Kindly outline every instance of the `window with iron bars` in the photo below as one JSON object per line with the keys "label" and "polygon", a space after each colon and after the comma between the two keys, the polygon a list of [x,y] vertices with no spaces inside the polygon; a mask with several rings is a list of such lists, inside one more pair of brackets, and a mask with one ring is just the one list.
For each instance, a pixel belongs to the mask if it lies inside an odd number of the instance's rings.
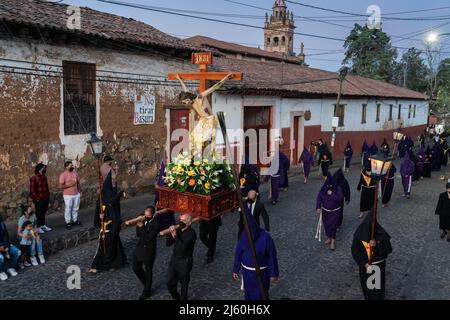
{"label": "window with iron bars", "polygon": [[65,135],[73,135],[90,133],[96,131],[96,65],[87,63],[67,61],[63,61],[63,92],[64,102],[63,106],[64,110],[64,131]]}

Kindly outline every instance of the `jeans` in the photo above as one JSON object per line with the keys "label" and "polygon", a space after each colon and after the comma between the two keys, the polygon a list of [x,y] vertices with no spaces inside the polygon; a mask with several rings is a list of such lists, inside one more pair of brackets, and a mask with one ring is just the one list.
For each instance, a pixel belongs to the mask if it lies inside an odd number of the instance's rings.
{"label": "jeans", "polygon": [[76,194],[78,195],[65,195],[63,196],[65,204],[65,216],[64,214],[66,224],[73,222],[77,222],[78,220],[78,212],[80,204],[80,194]]}
{"label": "jeans", "polygon": [[35,257],[36,255],[36,249],[37,247],[37,251],[38,255],[43,255],[43,250],[42,239],[39,239],[39,241],[33,240],[31,245],[30,252],[30,257]]}
{"label": "jeans", "polygon": [[[8,252],[10,257],[8,264],[8,269],[13,268],[15,267],[17,263],[20,256],[21,256],[21,252],[18,248],[11,244]],[[5,264],[5,256],[2,254],[0,254],[0,273],[5,272],[5,268],[4,270]]]}

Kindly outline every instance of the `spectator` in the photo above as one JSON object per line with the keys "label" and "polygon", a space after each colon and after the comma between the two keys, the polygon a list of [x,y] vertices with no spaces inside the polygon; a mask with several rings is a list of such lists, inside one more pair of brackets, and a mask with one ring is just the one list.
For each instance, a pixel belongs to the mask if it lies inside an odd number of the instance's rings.
{"label": "spectator", "polygon": [[18,230],[17,232],[19,240],[23,238],[23,232],[22,234],[23,229],[22,225],[27,221],[31,222],[34,236],[31,240],[30,255],[31,264],[36,267],[38,264],[36,256],[36,249],[38,255],[39,261],[41,264],[45,263],[45,259],[43,253],[43,247],[42,240],[38,234],[36,224],[36,220],[37,220],[36,216],[33,212],[31,207],[25,206],[21,206],[22,214],[18,221]]}
{"label": "spectator", "polygon": [[[21,269],[25,267],[30,267],[31,265],[29,262],[30,258],[30,254],[33,236],[32,233],[32,224],[30,221],[26,221],[21,225],[22,229],[20,243],[20,250],[22,254],[21,255],[20,260],[18,264]],[[36,264],[32,264],[36,266],[37,262],[35,262]]]}
{"label": "spectator", "polygon": [[35,168],[35,173],[30,179],[30,195],[32,199],[35,206],[37,221],[38,233],[40,234],[53,230],[45,225],[45,216],[48,209],[49,202],[49,198],[50,194],[46,174],[47,166],[41,163],[39,163]]}
{"label": "spectator", "polygon": [[80,182],[79,177],[73,165],[72,161],[66,161],[64,165],[65,171],[60,175],[59,180],[60,187],[63,188],[63,196],[65,204],[65,214],[64,216],[66,225],[66,229],[70,230],[74,226],[79,226],[78,213],[80,202]]}
{"label": "spectator", "polygon": [[[8,279],[7,273],[13,277],[17,276],[17,271],[16,273],[15,267],[21,254],[20,250],[14,245],[10,244],[8,231],[1,215],[0,216],[0,280],[4,281]],[[7,269],[5,273],[5,259],[8,259]]]}

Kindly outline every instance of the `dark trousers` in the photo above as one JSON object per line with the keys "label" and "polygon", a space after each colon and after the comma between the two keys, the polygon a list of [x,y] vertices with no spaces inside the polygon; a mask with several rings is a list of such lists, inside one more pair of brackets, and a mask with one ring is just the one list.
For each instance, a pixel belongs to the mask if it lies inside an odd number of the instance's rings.
{"label": "dark trousers", "polygon": [[216,247],[217,237],[219,226],[209,223],[201,219],[199,227],[200,235],[200,239],[204,245],[208,248],[207,257],[210,258],[214,258]]}
{"label": "dark trousers", "polygon": [[36,223],[37,227],[39,227],[45,225],[45,219],[46,213],[48,209],[49,203],[49,199],[45,200],[33,201],[35,206],[35,212],[37,220]]}
{"label": "dark trousers", "polygon": [[[193,261],[192,257],[188,258],[179,258],[172,256],[170,261],[168,270],[167,275],[167,283],[166,281],[167,288],[173,299],[178,300],[187,300],[188,294],[188,287],[190,279],[190,274],[192,267]],[[178,291],[178,282],[182,283],[181,284],[181,297]]]}
{"label": "dark trousers", "polygon": [[155,256],[149,258],[145,260],[139,259],[135,256],[133,258],[133,263],[132,267],[134,272],[138,278],[144,286],[143,295],[150,295],[151,293],[153,272],[153,267],[155,259]]}
{"label": "dark trousers", "polygon": [[327,176],[329,169],[329,163],[327,162],[325,162],[321,164],[322,175],[325,177]]}
{"label": "dark trousers", "polygon": [[384,300],[385,296],[385,279],[386,261],[384,261],[376,265],[380,268],[381,275],[380,273],[381,279],[381,288],[379,289],[369,289],[367,286],[367,280],[371,275],[366,273],[366,269],[360,267],[359,274],[360,272],[360,282],[363,293],[365,300]]}
{"label": "dark trousers", "polygon": [[19,261],[23,263],[26,261],[30,261],[30,259],[31,245],[22,245],[22,244],[18,247],[20,247],[21,255],[21,257]]}

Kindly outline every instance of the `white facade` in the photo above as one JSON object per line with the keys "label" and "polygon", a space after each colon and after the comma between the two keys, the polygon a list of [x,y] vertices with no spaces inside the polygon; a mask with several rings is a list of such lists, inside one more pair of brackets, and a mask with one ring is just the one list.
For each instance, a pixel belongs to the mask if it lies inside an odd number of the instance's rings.
{"label": "white facade", "polygon": [[[296,140],[300,151],[309,141],[303,141],[305,129],[310,126],[319,126],[321,133],[333,132],[332,121],[336,99],[328,98],[306,99],[271,97],[230,95],[219,93],[214,93],[213,100],[213,112],[225,111],[226,117],[227,129],[234,129],[243,128],[244,107],[259,106],[272,106],[272,112],[271,127],[276,130],[271,135],[272,144],[274,138],[281,137],[281,128],[290,128],[290,150],[295,149],[291,142]],[[353,133],[360,136],[359,132],[380,132],[392,130],[401,127],[406,128],[426,125],[428,114],[428,102],[424,100],[400,99],[381,99],[369,98],[347,98],[341,99],[341,104],[345,105],[344,120],[344,127],[337,127],[337,132]],[[302,117],[299,126],[299,135],[298,140],[293,137],[293,120],[294,116],[303,116],[308,109],[311,113],[311,118],[307,121]],[[365,123],[362,123],[362,114],[363,104],[367,104]],[[377,104],[380,105],[379,121],[376,122]],[[218,133],[218,146],[223,147],[222,137]],[[401,105],[401,118],[398,120],[398,113],[399,105]],[[390,107],[392,103],[392,120],[389,120]],[[239,144],[235,142],[234,146],[242,145],[243,141],[242,136]],[[410,116],[408,116],[410,104],[411,108]]]}

